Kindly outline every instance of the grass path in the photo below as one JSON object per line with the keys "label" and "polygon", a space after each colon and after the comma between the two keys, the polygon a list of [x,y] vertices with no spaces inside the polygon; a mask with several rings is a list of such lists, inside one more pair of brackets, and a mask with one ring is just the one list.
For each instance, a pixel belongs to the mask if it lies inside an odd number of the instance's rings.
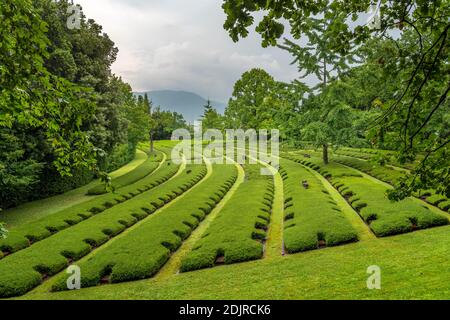
{"label": "grass path", "polygon": [[[0,220],[5,222],[10,230],[21,225],[55,213],[70,207],[98,197],[99,196],[87,196],[85,192],[98,183],[97,179],[88,184],[63,194],[54,196],[47,198],[26,203],[17,207],[4,211],[0,213]],[[115,178],[125,174],[131,171],[144,162],[147,158],[147,153],[137,149],[135,158],[129,163],[115,171],[109,174]]]}
{"label": "grass path", "polygon": [[[221,210],[232,197],[245,178],[245,173],[241,165],[235,164],[238,171],[238,176],[236,182],[225,196],[219,203],[206,217],[200,224],[184,242],[180,248],[174,253],[170,259],[154,278],[157,279],[165,279],[178,272],[180,268],[183,258],[191,251],[195,244],[203,235],[210,225],[215,219]],[[211,166],[208,161],[208,166]]]}
{"label": "grass path", "polygon": [[284,193],[283,182],[282,178],[276,169],[266,163],[259,161],[264,165],[273,173],[275,191],[273,204],[271,218],[267,235],[267,239],[265,245],[264,258],[271,259],[281,256],[284,252],[283,232],[284,216]]}
{"label": "grass path", "polygon": [[362,220],[358,214],[329,182],[329,181],[322,176],[322,175],[308,167],[305,167],[308,171],[315,175],[322,183],[341,209],[343,214],[357,232],[360,241],[364,241],[377,239],[377,238],[370,229],[370,227]]}

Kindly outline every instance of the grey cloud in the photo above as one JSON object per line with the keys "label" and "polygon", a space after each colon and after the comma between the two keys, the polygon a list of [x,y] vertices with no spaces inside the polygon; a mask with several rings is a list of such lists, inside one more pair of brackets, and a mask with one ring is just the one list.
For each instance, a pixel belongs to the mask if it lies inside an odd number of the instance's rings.
{"label": "grey cloud", "polygon": [[247,70],[254,67],[264,68],[276,78],[282,81],[290,81],[298,76],[296,67],[289,65],[292,59],[288,53],[276,48],[263,49],[260,45],[260,37],[253,33],[246,39],[234,44],[223,27],[225,16],[221,8],[222,0],[197,0],[193,1],[181,0],[150,1],[138,0],[78,0],[82,5],[87,16],[93,18],[103,25],[105,30],[115,42],[120,51],[112,70],[130,83],[135,91],[170,89],[191,91],[212,99],[225,101],[229,98],[235,81]]}

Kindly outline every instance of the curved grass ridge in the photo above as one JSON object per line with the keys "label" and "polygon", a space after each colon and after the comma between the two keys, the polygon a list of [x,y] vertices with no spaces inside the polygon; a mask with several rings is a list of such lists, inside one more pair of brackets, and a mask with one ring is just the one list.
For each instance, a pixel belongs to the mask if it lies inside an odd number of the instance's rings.
{"label": "curved grass ridge", "polygon": [[239,187],[233,196],[225,205],[214,221],[210,225],[203,236],[195,245],[192,251],[183,259],[180,271],[184,272],[209,267],[213,267],[218,259],[227,264],[263,258],[263,244],[270,219],[274,195],[274,188],[273,177],[260,175],[261,165],[245,165],[246,179]]}
{"label": "curved grass ridge", "polygon": [[398,202],[392,202],[388,200],[385,194],[387,188],[364,177],[355,170],[334,162],[327,165],[322,165],[320,159],[313,157],[307,160],[297,159],[293,158],[293,160],[302,164],[308,166],[317,171],[325,177],[330,180],[332,184],[348,202],[368,225],[377,237],[381,237],[399,234],[432,227],[445,225],[449,224],[449,220],[443,216],[433,212],[409,198],[403,200]]}
{"label": "curved grass ridge", "polygon": [[[121,188],[132,184],[144,178],[149,175],[158,168],[159,164],[162,160],[162,154],[158,151],[148,155],[148,159],[131,171],[127,173],[116,178],[112,179],[111,183],[114,189],[117,190]],[[87,195],[99,195],[107,193],[107,191],[104,184],[100,183],[93,187],[87,191]]]}
{"label": "curved grass ridge", "polygon": [[[168,260],[173,252],[177,250],[183,242],[224,197],[236,181],[237,173],[234,165],[214,165],[211,176],[191,190],[181,199],[145,221],[118,241],[114,242],[106,248],[95,253],[93,257],[79,264],[82,271],[82,277],[81,281],[82,287],[94,286],[105,281],[112,283],[148,278],[156,274]],[[66,274],[53,286],[53,290],[66,290]]]}
{"label": "curved grass ridge", "polygon": [[[334,246],[345,243],[354,242],[358,240],[357,234],[336,203],[318,179],[304,167],[292,161],[284,159],[280,161],[281,166],[280,173],[284,181],[285,198],[284,205],[285,208],[284,239],[285,248],[288,253],[293,253],[320,248],[323,246]],[[307,181],[307,189],[302,185],[302,181]]]}
{"label": "curved grass ridge", "polygon": [[97,247],[105,243],[138,221],[146,218],[154,212],[182,194],[198,182],[206,173],[204,166],[187,166],[186,170],[172,179],[149,191],[143,193],[126,203],[120,204],[72,227],[62,231],[49,238],[45,239],[26,249],[0,260],[0,297],[20,296],[42,283],[43,279],[56,274],[74,261],[79,259]]}
{"label": "curved grass ridge", "polygon": [[[406,173],[388,167],[375,164],[362,160],[350,157],[336,156],[333,159],[334,161],[359,170],[389,184],[394,185]],[[415,193],[414,196],[419,198],[434,206],[439,208],[444,211],[450,211],[450,200],[446,197],[442,195],[438,194],[433,190],[428,190]]]}
{"label": "curved grass ridge", "polygon": [[162,163],[158,169],[152,174],[132,185],[125,187],[117,193],[110,193],[53,214],[32,222],[25,224],[10,231],[8,238],[0,241],[0,257],[14,253],[24,249],[63,230],[71,227],[119,204],[126,202],[140,194],[157,186],[174,176],[178,170],[178,166],[173,165],[167,161]]}

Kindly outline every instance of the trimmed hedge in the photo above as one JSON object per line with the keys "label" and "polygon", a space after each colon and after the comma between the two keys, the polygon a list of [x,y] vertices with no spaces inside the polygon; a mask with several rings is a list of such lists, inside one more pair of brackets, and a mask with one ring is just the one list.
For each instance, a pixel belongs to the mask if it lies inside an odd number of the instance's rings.
{"label": "trimmed hedge", "polygon": [[194,248],[182,262],[181,271],[184,272],[214,266],[219,258],[223,263],[228,264],[261,258],[263,254],[263,244],[270,219],[274,194],[273,177],[260,175],[261,165],[245,165],[246,177],[233,196],[226,204],[214,221],[210,225],[203,236],[196,244]]}
{"label": "trimmed hedge", "polygon": [[[357,234],[351,225],[346,219],[337,205],[319,180],[303,166],[289,160],[282,159],[280,162],[281,167],[280,172],[284,181],[285,203],[284,244],[287,252],[292,253],[315,249],[324,246],[332,246],[357,241]],[[307,185],[303,186],[302,181],[307,181]]]}
{"label": "trimmed hedge", "polygon": [[76,205],[53,214],[20,226],[11,230],[10,231],[7,239],[0,240],[0,251],[9,254],[19,251],[60,231],[68,228],[92,217],[97,214],[135,197],[136,196],[157,186],[171,178],[178,171],[179,167],[174,165],[169,165],[171,162],[164,162],[157,171],[136,183],[123,188],[118,193],[109,193],[83,203]]}
{"label": "trimmed hedge", "polygon": [[[186,194],[184,198],[145,221],[130,233],[94,255],[91,259],[80,264],[82,271],[82,277],[81,281],[82,287],[94,286],[101,282],[107,281],[113,283],[147,278],[153,276],[166,263],[172,252],[176,251],[182,243],[221,200],[236,181],[237,171],[234,165],[214,165],[211,176]],[[53,286],[53,290],[66,290],[66,274]],[[189,170],[196,170],[197,165],[192,165]]]}
{"label": "trimmed hedge", "polygon": [[63,269],[71,262],[79,259],[88,253],[94,248],[100,246],[132,225],[148,216],[193,186],[207,173],[204,166],[193,167],[190,174],[183,173],[149,191],[144,192],[126,203],[119,204],[96,215],[89,219],[58,233],[51,237],[41,241],[28,248],[0,260],[0,297],[8,297],[22,295],[42,282],[42,279],[55,274]]}
{"label": "trimmed hedge", "polygon": [[[131,171],[123,175],[113,179],[112,179],[111,183],[115,191],[121,188],[132,184],[142,179],[152,173],[159,165],[162,160],[162,154],[159,152],[154,152],[153,154],[149,154],[147,159],[141,164]],[[87,195],[99,195],[107,193],[104,183],[100,183],[87,191]]]}
{"label": "trimmed hedge", "polygon": [[416,161],[412,162],[400,163],[397,159],[397,152],[393,151],[386,150],[372,149],[364,149],[366,148],[358,149],[351,148],[343,147],[345,148],[340,148],[334,152],[335,154],[349,156],[367,160],[370,160],[382,156],[387,160],[388,164],[408,169],[413,170],[421,160],[424,156],[419,155]]}
{"label": "trimmed hedge", "polygon": [[[405,173],[394,169],[389,167],[371,163],[366,161],[353,158],[350,157],[334,156],[333,159],[335,161],[343,164],[357,169],[370,175],[375,177],[380,180],[388,183],[393,185],[397,183],[397,181],[405,175]],[[440,206],[440,204],[450,200],[446,197],[442,195],[436,194],[434,190],[430,190],[424,191],[416,192],[413,196],[423,199],[427,202],[445,211],[449,209],[444,205]]]}
{"label": "trimmed hedge", "polygon": [[322,173],[326,172],[333,185],[361,216],[364,221],[368,224],[376,236],[381,237],[404,233],[436,226],[447,225],[449,222],[447,218],[433,212],[409,198],[403,200],[398,202],[392,202],[388,200],[385,194],[387,189],[386,187],[361,176],[356,170],[349,168],[335,162],[331,162],[327,165],[323,165],[320,158],[313,158],[306,160],[298,158],[294,160],[310,167],[318,167],[317,171]]}

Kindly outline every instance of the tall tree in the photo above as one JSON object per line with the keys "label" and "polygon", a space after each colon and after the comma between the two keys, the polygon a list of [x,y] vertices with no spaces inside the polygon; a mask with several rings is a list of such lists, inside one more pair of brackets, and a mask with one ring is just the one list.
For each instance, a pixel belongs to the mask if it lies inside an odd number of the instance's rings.
{"label": "tall tree", "polygon": [[211,105],[211,102],[208,98],[206,105],[204,105],[204,111],[201,119],[202,121],[202,127],[203,131],[210,129],[224,130],[223,118],[222,115],[218,113],[216,109]]}
{"label": "tall tree", "polygon": [[[399,147],[400,161],[412,160],[422,153],[426,154],[412,178],[397,188],[398,192],[394,197],[401,198],[409,195],[415,190],[426,187],[435,188],[450,195],[450,178],[448,162],[438,161],[446,156],[450,138],[449,130],[444,129],[437,134],[429,135],[427,129],[448,106],[448,97],[450,90],[449,67],[450,41],[448,41],[450,26],[450,7],[447,0],[384,0],[380,2],[381,24],[373,29],[372,24],[355,26],[360,14],[366,11],[373,2],[369,0],[355,0],[343,1],[339,0],[299,1],[291,0],[281,1],[264,1],[226,0],[223,5],[227,18],[224,26],[234,41],[248,35],[248,29],[255,21],[253,14],[260,12],[264,15],[256,30],[262,37],[262,46],[276,45],[285,32],[284,21],[288,20],[291,36],[298,41],[315,26],[315,19],[327,19],[331,17],[340,17],[329,21],[323,34],[328,35],[329,42],[327,46],[333,52],[342,56],[350,55],[360,46],[371,41],[375,36],[390,41],[398,48],[390,61],[384,61],[383,68],[389,72],[400,75],[397,93],[391,104],[375,122],[378,125],[393,122],[402,124],[396,127],[397,135],[403,140]],[[393,32],[400,34],[400,38],[395,40],[392,36]],[[353,25],[342,22],[353,21]],[[320,44],[318,38],[314,44]]]}
{"label": "tall tree", "polygon": [[253,69],[244,73],[234,86],[233,92],[226,109],[225,114],[227,120],[227,124],[230,128],[253,129],[259,130],[262,122],[267,121],[270,116],[266,111],[268,106],[263,103],[269,96],[274,93],[276,85],[276,81],[265,71],[261,69]]}

